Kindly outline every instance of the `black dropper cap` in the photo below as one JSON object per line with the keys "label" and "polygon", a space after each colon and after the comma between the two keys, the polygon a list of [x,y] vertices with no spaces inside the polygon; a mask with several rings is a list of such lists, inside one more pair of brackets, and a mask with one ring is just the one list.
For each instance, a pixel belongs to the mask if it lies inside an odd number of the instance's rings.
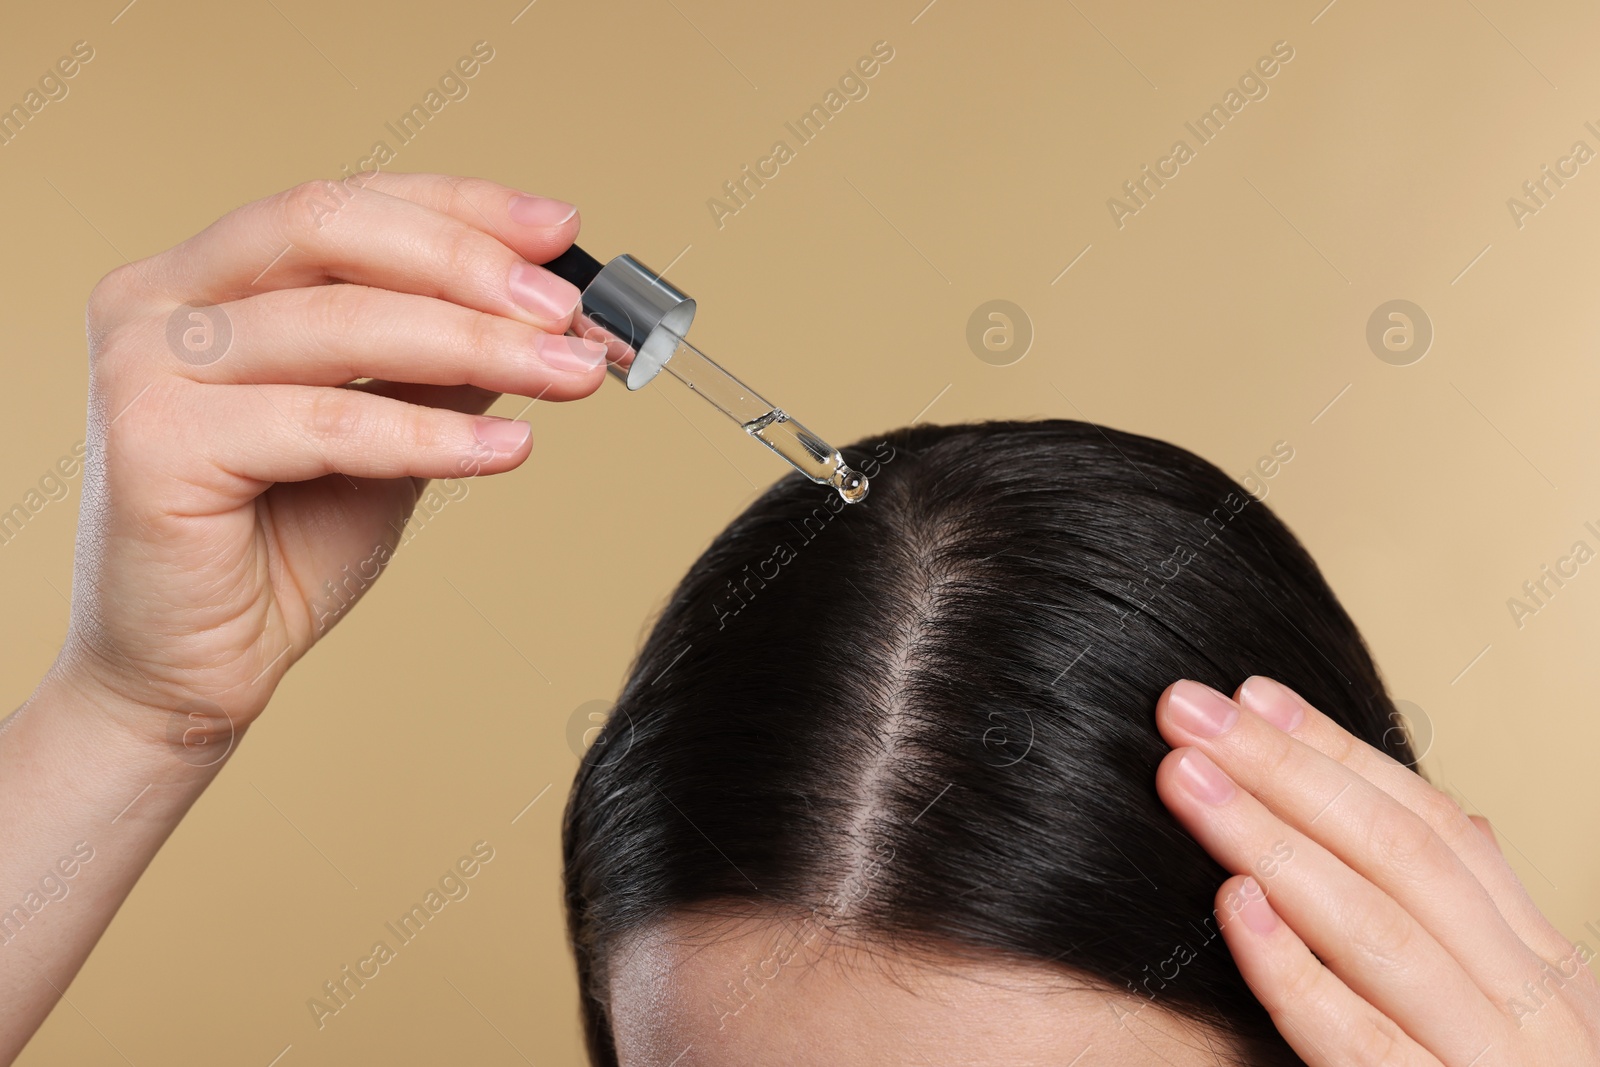
{"label": "black dropper cap", "polygon": [[574,243],[560,255],[542,265],[548,270],[571,283],[581,290],[586,289],[602,269],[602,264]]}

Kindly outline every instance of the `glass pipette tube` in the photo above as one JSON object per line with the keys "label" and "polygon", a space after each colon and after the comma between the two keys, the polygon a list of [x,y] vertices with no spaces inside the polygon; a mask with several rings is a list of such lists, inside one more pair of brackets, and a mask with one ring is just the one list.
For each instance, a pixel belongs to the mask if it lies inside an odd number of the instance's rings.
{"label": "glass pipette tube", "polygon": [[857,503],[868,494],[868,478],[848,466],[839,451],[745,385],[675,332],[676,350],[662,368],[712,404],[813,482],[833,486],[847,503]]}

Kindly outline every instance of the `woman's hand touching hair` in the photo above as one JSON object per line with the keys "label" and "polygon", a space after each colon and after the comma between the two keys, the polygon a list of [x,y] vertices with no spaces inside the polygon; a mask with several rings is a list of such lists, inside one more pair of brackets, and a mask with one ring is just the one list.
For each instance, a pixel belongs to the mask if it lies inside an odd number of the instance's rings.
{"label": "woman's hand touching hair", "polygon": [[1159,767],[1156,788],[1169,809],[1218,862],[1234,874],[1217,892],[1216,911],[1227,944],[1244,978],[1293,1048],[1312,1067],[1371,1063],[1409,1067],[1572,1067],[1600,1062],[1600,987],[1587,965],[1594,952],[1567,939],[1543,917],[1501,854],[1485,821],[1468,815],[1415,772],[1349,734],[1285,686],[1265,677],[1251,677],[1229,698],[1195,681],[1177,681],[1157,703],[1158,728],[1174,750]]}

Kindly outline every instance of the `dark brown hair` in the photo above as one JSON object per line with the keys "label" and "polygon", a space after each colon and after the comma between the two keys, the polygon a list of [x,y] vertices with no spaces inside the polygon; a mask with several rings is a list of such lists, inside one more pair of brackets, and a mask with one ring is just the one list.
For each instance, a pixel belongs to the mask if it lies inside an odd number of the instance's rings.
{"label": "dark brown hair", "polygon": [[1232,1035],[1249,1063],[1298,1063],[1239,975],[1215,927],[1212,898],[1227,874],[1178,825],[1155,796],[1154,770],[1168,749],[1153,726],[1154,701],[1171,681],[1190,677],[1229,692],[1253,672],[1283,680],[1353,734],[1412,763],[1392,706],[1360,635],[1300,543],[1269,509],[1212,464],[1168,443],[1071,420],[907,427],[843,450],[848,462],[871,477],[871,496],[854,507],[795,475],[779,481],[715,538],[672,595],[634,664],[605,733],[578,770],[564,824],[565,889],[591,1059],[605,1067],[617,1063],[607,1014],[606,959],[620,935],[687,909],[759,907],[799,915],[832,911],[862,937],[1046,962],[1140,996]]}

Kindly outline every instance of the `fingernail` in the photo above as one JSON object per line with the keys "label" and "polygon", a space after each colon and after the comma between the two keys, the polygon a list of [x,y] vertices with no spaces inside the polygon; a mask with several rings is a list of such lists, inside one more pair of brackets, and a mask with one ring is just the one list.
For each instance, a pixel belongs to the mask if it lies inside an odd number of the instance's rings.
{"label": "fingernail", "polygon": [[544,318],[559,322],[568,319],[579,301],[580,293],[575,286],[533,263],[519,262],[512,268],[508,284],[511,295],[519,305]]}
{"label": "fingernail", "polygon": [[1236,791],[1236,787],[1220,769],[1202,753],[1195,749],[1188,749],[1180,759],[1178,768],[1184,787],[1198,799],[1207,804],[1218,805],[1230,799]]}
{"label": "fingernail", "polygon": [[1295,693],[1282,684],[1263,676],[1250,676],[1240,688],[1240,703],[1282,731],[1291,732],[1303,722],[1304,716],[1303,704]]}
{"label": "fingernail", "polygon": [[527,441],[531,432],[531,424],[525,421],[506,419],[489,416],[478,416],[474,423],[474,433],[479,443],[499,453],[515,453]]}
{"label": "fingernail", "polygon": [[1239,712],[1237,706],[1217,691],[1201,683],[1189,680],[1182,680],[1174,685],[1168,700],[1169,715],[1173,723],[1191,734],[1206,738],[1218,736],[1232,727],[1237,721]]}
{"label": "fingernail", "polygon": [[1239,915],[1250,929],[1258,934],[1267,934],[1274,930],[1282,922],[1267,900],[1259,884],[1252,878],[1246,878],[1239,893],[1243,899],[1238,911]]}
{"label": "fingernail", "polygon": [[606,347],[598,342],[570,336],[543,334],[538,343],[538,353],[542,361],[553,368],[566,371],[589,371],[605,362]]}
{"label": "fingernail", "polygon": [[509,202],[508,213],[513,221],[523,225],[538,227],[555,227],[571,219],[577,210],[574,205],[552,198],[518,194]]}

